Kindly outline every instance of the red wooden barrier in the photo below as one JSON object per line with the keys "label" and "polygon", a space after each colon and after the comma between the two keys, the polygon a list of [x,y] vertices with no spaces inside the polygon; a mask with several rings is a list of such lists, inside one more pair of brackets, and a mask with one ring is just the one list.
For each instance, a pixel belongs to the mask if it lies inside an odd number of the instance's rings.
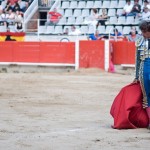
{"label": "red wooden barrier", "polygon": [[114,64],[135,64],[135,53],[136,49],[135,44],[134,42],[120,41],[116,42],[112,42],[113,52],[113,57],[112,59]]}
{"label": "red wooden barrier", "polygon": [[105,58],[104,53],[104,41],[80,41],[80,55],[79,53],[80,58],[79,62],[80,66],[80,68],[92,68],[92,67],[96,68],[100,68],[104,69],[104,56]]}

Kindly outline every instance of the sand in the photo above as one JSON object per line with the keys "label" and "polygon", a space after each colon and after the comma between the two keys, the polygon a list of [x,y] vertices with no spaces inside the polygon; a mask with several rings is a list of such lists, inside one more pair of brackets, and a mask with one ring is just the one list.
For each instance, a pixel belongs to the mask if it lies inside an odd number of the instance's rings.
{"label": "sand", "polygon": [[71,71],[72,72],[46,73],[0,73],[0,146],[0,150],[121,150],[146,150],[150,148],[150,132],[146,129],[140,129],[120,130],[112,129],[113,120],[109,113],[111,105],[115,97],[122,87],[132,82],[134,76],[129,74],[124,75],[116,73],[108,73],[98,70],[82,70],[77,72]]}

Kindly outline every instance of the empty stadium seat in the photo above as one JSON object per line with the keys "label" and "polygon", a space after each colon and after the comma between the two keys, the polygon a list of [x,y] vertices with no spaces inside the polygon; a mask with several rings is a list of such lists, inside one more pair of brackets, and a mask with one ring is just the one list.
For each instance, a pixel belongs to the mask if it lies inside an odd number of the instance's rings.
{"label": "empty stadium seat", "polygon": [[45,34],[46,32],[46,26],[39,26],[38,30],[39,34]]}
{"label": "empty stadium seat", "polygon": [[65,17],[69,17],[72,16],[73,12],[72,14],[72,9],[66,9],[65,12]]}
{"label": "empty stadium seat", "polygon": [[69,8],[69,1],[62,1],[62,6],[60,6],[64,9]]}
{"label": "empty stadium seat", "polygon": [[116,0],[112,0],[110,3],[110,7],[108,8],[117,8],[118,4],[118,1]]}
{"label": "empty stadium seat", "polygon": [[106,26],[106,29],[105,34],[108,34],[112,32],[114,28],[113,26]]}
{"label": "empty stadium seat", "polygon": [[82,24],[84,21],[82,16],[80,16],[76,18],[76,20],[75,24],[78,25]]}
{"label": "empty stadium seat", "polygon": [[119,19],[118,20],[117,24],[119,24],[124,25],[126,21],[125,16],[121,16],[117,18]]}
{"label": "empty stadium seat", "polygon": [[128,16],[126,19],[125,25],[126,24],[130,24],[128,25],[134,24],[134,16]]}
{"label": "empty stadium seat", "polygon": [[78,4],[77,1],[71,1],[70,4],[70,8],[73,9],[77,8]]}
{"label": "empty stadium seat", "polygon": [[112,16],[112,18],[111,16],[108,22],[108,24],[116,24],[117,22],[117,17],[116,16]]}
{"label": "empty stadium seat", "polygon": [[86,8],[93,8],[94,4],[94,2],[92,1],[87,1],[86,6]]}
{"label": "empty stadium seat", "polygon": [[84,1],[79,1],[78,6],[78,8],[82,8],[82,9],[86,7],[86,2]]}
{"label": "empty stadium seat", "polygon": [[89,9],[83,9],[82,12],[82,17],[86,17],[91,15],[90,14]]}
{"label": "empty stadium seat", "polygon": [[101,8],[102,6],[102,1],[98,0],[100,1],[95,1],[93,7],[94,8]]}
{"label": "empty stadium seat", "polygon": [[123,8],[125,6],[126,2],[125,0],[119,0],[118,3],[119,1],[117,9],[118,8]]}
{"label": "empty stadium seat", "polygon": [[91,25],[90,25],[88,30],[88,34],[95,34],[95,31],[93,26]]}
{"label": "empty stadium seat", "polygon": [[68,22],[67,21],[66,17],[63,17],[59,20],[58,25],[64,25]]}
{"label": "empty stadium seat", "polygon": [[54,26],[47,26],[46,33],[49,34],[53,34],[55,30],[54,31]]}
{"label": "empty stadium seat", "polygon": [[110,1],[103,1],[102,8],[109,8],[110,4]]}
{"label": "empty stadium seat", "polygon": [[88,32],[88,26],[81,26],[81,28],[80,29],[82,34],[87,34]]}
{"label": "empty stadium seat", "polygon": [[0,26],[0,32],[6,32],[7,30],[6,26]]}
{"label": "empty stadium seat", "polygon": [[131,30],[131,27],[127,26],[126,25],[123,29],[123,34],[129,34]]}
{"label": "empty stadium seat", "polygon": [[114,9],[109,9],[108,12],[108,16],[115,16],[116,14],[116,10]]}
{"label": "empty stadium seat", "polygon": [[72,17],[68,17],[68,19],[67,24],[70,25],[74,25],[76,21],[75,18],[76,17],[70,16]]}
{"label": "empty stadium seat", "polygon": [[63,32],[62,26],[55,26],[54,30],[54,34],[62,34]]}
{"label": "empty stadium seat", "polygon": [[100,34],[105,34],[106,30],[105,32],[105,26],[98,26],[98,30]]}
{"label": "empty stadium seat", "polygon": [[78,17],[81,16],[81,9],[75,9],[73,15],[74,17]]}

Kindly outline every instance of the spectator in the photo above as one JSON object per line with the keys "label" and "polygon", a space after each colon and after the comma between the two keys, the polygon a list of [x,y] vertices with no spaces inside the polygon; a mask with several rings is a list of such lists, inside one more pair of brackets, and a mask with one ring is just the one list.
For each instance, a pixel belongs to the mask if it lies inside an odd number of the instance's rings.
{"label": "spectator", "polygon": [[70,34],[69,33],[69,28],[65,28],[65,30],[63,34],[66,35]]}
{"label": "spectator", "polygon": [[137,34],[136,35],[136,30],[134,29],[132,29],[130,33],[132,34],[128,35],[127,39],[128,37],[128,41],[134,42],[138,41],[136,40],[141,36]]}
{"label": "spectator", "polygon": [[116,40],[121,39],[121,41],[124,37],[121,32],[120,33],[116,27],[113,31],[115,33],[111,34],[110,33],[110,38]]}
{"label": "spectator", "polygon": [[142,7],[142,11],[144,11],[144,8],[147,7],[150,11],[150,7],[149,0],[144,0]]}
{"label": "spectator", "polygon": [[99,18],[98,12],[96,8],[93,8],[92,10],[92,14],[89,18],[89,20],[85,20],[84,23],[90,25],[91,25],[93,26],[94,34],[96,30],[96,26],[98,22],[98,18]]}
{"label": "spectator", "polygon": [[104,37],[101,35],[100,35],[98,30],[96,30],[95,34],[91,34],[88,38],[88,40],[100,40]]}
{"label": "spectator", "polygon": [[59,20],[62,16],[60,13],[58,13],[56,8],[53,9],[55,10],[48,12],[48,19],[50,19],[46,22],[46,26],[50,24],[51,25],[56,25],[57,24]]}
{"label": "spectator", "polygon": [[22,14],[23,16],[22,12],[17,10],[15,14],[15,22],[23,22],[23,19]]}
{"label": "spectator", "polygon": [[15,14],[12,10],[11,8],[8,13],[7,23],[9,24],[13,24],[15,21]]}
{"label": "spectator", "polygon": [[98,27],[100,23],[100,25],[105,25],[106,20],[107,22],[108,17],[107,13],[107,9],[103,8],[102,11],[102,16],[101,14],[98,18],[98,22],[96,26]]}
{"label": "spectator", "polygon": [[8,1],[4,10],[6,11],[4,12],[9,12],[10,8],[12,11],[13,8],[11,4],[12,3]]}
{"label": "spectator", "polygon": [[6,13],[2,10],[0,10],[0,23],[1,25],[5,25],[6,27],[7,23],[7,17]]}
{"label": "spectator", "polygon": [[20,6],[18,2],[17,1],[14,5],[13,10],[14,12],[19,11],[20,11]]}
{"label": "spectator", "polygon": [[126,0],[126,5],[124,6],[122,16],[128,16],[129,13],[131,13],[133,6],[133,4],[131,4],[131,0]]}
{"label": "spectator", "polygon": [[141,11],[141,5],[139,4],[139,0],[134,0],[134,4],[132,9],[130,13],[129,12],[128,16],[135,16],[135,17],[139,15]]}
{"label": "spectator", "polygon": [[78,28],[77,30],[75,26],[71,26],[71,32],[69,32],[69,35],[77,35],[81,34],[81,32]]}
{"label": "spectator", "polygon": [[150,11],[147,6],[146,8],[145,6],[144,10],[141,15],[141,19],[144,20],[150,20]]}
{"label": "spectator", "polygon": [[23,26],[21,22],[16,22],[15,25],[15,32],[23,32]]}

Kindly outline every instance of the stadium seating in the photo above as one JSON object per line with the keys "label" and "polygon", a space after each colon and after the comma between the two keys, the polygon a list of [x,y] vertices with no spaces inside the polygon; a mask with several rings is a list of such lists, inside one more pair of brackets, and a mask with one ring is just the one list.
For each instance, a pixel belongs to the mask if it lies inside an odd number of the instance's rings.
{"label": "stadium seating", "polygon": [[[61,0],[61,3],[60,8],[58,8],[59,11],[63,16],[58,23],[57,26],[61,26],[60,29],[61,27],[63,32],[64,31],[66,27],[71,28],[71,25],[75,25],[78,26],[83,34],[89,34],[93,32],[92,26],[89,26],[83,22],[87,19],[93,14],[91,12],[92,8],[96,8],[100,16],[102,13],[102,8],[106,8],[108,13],[109,18],[106,22],[105,26],[103,26],[99,25],[97,29],[98,29],[100,33],[104,34],[108,34],[111,27],[118,27],[118,30],[121,32],[127,33],[129,28],[125,28],[127,27],[134,26],[138,27],[139,19],[136,18],[132,16],[127,17],[121,16],[121,15],[123,11],[123,7],[125,6],[126,2],[125,0]],[[139,0],[139,2],[142,6],[143,2],[142,0]],[[133,0],[131,0],[132,2],[133,4]],[[57,33],[56,30],[55,33]],[[57,29],[56,27],[55,30]]]}

